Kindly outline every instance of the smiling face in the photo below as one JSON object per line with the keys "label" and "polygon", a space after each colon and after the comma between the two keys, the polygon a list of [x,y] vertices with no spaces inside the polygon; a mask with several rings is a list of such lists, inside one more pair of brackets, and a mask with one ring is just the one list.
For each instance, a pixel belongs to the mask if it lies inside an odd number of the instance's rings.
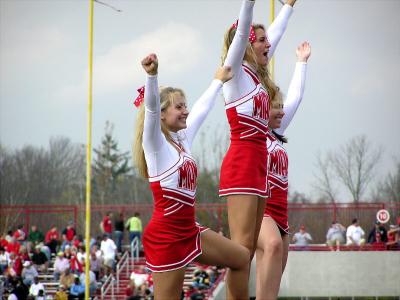
{"label": "smiling face", "polygon": [[273,104],[272,103],[269,118],[269,122],[268,124],[271,129],[275,129],[280,128],[282,120],[282,119],[285,114],[283,110],[283,103],[280,102],[280,101],[276,101],[278,102]]}
{"label": "smiling face", "polygon": [[169,131],[176,132],[187,127],[186,122],[187,117],[189,113],[187,109],[186,101],[185,96],[177,92],[173,94],[173,99],[172,103],[162,110],[161,115],[161,119],[167,127]]}
{"label": "smiling face", "polygon": [[256,63],[262,66],[266,66],[268,63],[268,52],[271,45],[268,40],[264,29],[260,27],[255,29],[256,39],[256,40],[252,45],[253,50],[256,57]]}

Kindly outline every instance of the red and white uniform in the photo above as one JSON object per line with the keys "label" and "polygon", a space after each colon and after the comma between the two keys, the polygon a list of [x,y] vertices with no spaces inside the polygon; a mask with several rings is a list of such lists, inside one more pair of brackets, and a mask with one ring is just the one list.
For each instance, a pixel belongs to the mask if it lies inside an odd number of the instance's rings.
{"label": "red and white uniform", "polygon": [[160,103],[157,76],[148,76],[145,89],[145,114],[143,138],[143,146],[148,170],[150,185],[154,199],[154,209],[152,217],[144,231],[143,239],[147,268],[154,272],[160,272],[178,269],[185,266],[202,253],[200,238],[200,233],[207,229],[196,224],[194,207],[196,190],[197,165],[190,151],[193,140],[201,124],[214,104],[223,82],[215,79],[206,91],[195,104],[187,119],[187,128],[174,133],[170,132],[174,145],[168,142],[160,127]]}
{"label": "red and white uniform", "polygon": [[267,200],[264,213],[264,217],[272,217],[275,222],[281,230],[287,233],[289,231],[287,202],[288,194],[288,158],[287,153],[279,136],[283,136],[286,129],[289,125],[297,109],[301,102],[304,92],[306,72],[306,63],[297,62],[295,69],[289,88],[286,100],[284,104],[284,110],[285,114],[282,120],[281,127],[273,131],[269,131],[267,140],[268,158],[268,183],[270,190],[270,196]]}
{"label": "red and white uniform", "polygon": [[[239,21],[235,36],[229,49],[224,65],[231,66],[235,76],[223,86],[226,113],[231,129],[231,143],[221,167],[221,171],[219,195],[224,196],[234,194],[251,194],[263,197],[268,196],[267,175],[267,150],[265,146],[268,130],[268,120],[270,104],[269,96],[252,68],[243,61],[251,25],[254,2],[245,0],[242,5],[239,17]],[[285,5],[268,33],[271,45],[269,56],[271,56],[285,29],[292,10],[291,6]]]}

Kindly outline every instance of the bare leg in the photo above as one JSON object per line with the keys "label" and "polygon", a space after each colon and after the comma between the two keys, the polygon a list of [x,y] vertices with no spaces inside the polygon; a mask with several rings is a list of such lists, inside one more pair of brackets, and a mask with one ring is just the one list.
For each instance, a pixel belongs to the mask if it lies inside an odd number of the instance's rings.
{"label": "bare leg", "polygon": [[282,262],[282,276],[283,274],[287,263],[288,255],[289,245],[290,241],[289,236],[288,234],[284,234],[286,235],[282,236],[283,249]]}
{"label": "bare leg", "polygon": [[185,267],[177,270],[165,272],[153,272],[154,292],[154,300],[177,300],[181,299],[181,296],[185,271]]}
{"label": "bare leg", "polygon": [[[232,195],[227,197],[228,207],[228,218],[231,240],[245,247],[249,250],[251,258],[254,256],[255,246],[259,232],[259,228],[258,224],[261,224],[264,210],[265,199],[252,195]],[[239,270],[229,269],[227,275],[227,299],[248,299],[248,285],[250,266],[250,260],[245,268]]]}
{"label": "bare leg", "polygon": [[258,299],[276,299],[278,294],[279,290],[283,267],[282,265],[283,259],[283,241],[279,229],[273,219],[268,217],[269,218],[264,218],[261,227],[260,234],[258,239],[257,258],[256,262],[257,270],[257,276],[256,297]]}

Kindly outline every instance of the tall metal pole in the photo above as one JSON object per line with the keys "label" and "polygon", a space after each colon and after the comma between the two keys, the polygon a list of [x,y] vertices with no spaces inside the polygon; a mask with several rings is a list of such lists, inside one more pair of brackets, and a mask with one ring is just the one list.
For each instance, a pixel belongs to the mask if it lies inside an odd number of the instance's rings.
{"label": "tall metal pole", "polygon": [[[270,14],[269,19],[271,25],[274,20],[275,16],[275,0],[270,0]],[[271,79],[274,80],[274,71],[275,61],[274,57],[272,57],[269,63],[270,72],[271,76]]]}
{"label": "tall metal pole", "polygon": [[86,241],[85,246],[86,250],[85,257],[85,300],[88,300],[90,296],[90,278],[89,274],[90,270],[90,262],[89,258],[90,246],[90,235],[91,213],[91,160],[92,138],[92,107],[93,63],[93,22],[94,4],[94,0],[89,0],[89,48],[88,85],[87,115],[87,134],[86,157],[86,207],[85,230],[85,239]]}

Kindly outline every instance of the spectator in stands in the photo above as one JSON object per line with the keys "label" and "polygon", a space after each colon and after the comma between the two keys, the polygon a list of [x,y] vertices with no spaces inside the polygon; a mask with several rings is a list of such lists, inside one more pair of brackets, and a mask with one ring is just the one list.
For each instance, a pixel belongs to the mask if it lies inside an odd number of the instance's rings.
{"label": "spectator in stands", "polygon": [[1,235],[0,240],[0,247],[4,248],[5,250],[8,244],[7,235],[5,234],[3,235]]}
{"label": "spectator in stands", "polygon": [[84,245],[80,245],[79,247],[78,245],[77,257],[78,261],[82,264],[86,256],[85,246]]}
{"label": "spectator in stands", "polygon": [[9,253],[5,251],[5,250],[1,245],[0,247],[0,275],[2,275],[7,268],[9,264],[10,260]]}
{"label": "spectator in stands", "polygon": [[53,253],[57,253],[57,248],[60,242],[60,238],[59,233],[56,226],[54,225],[52,225],[51,229],[46,233],[45,240],[46,245],[50,248],[52,254]]}
{"label": "spectator in stands", "polygon": [[327,242],[326,242],[329,247],[331,251],[335,251],[334,246],[336,246],[336,251],[340,251],[340,245],[345,243],[345,235],[346,229],[343,225],[336,221],[333,221],[327,233],[326,238]]}
{"label": "spectator in stands", "polygon": [[126,228],[128,229],[129,233],[129,240],[130,244],[131,244],[134,238],[137,237],[139,241],[139,248],[141,244],[142,228],[142,221],[141,221],[139,212],[135,212],[134,216],[128,219],[126,223]]}
{"label": "spectator in stands", "polygon": [[68,300],[68,295],[66,291],[65,286],[61,285],[60,285],[57,291],[54,296],[54,300]]}
{"label": "spectator in stands", "polygon": [[135,281],[131,279],[128,283],[126,288],[125,291],[126,300],[141,300],[142,298],[138,295],[136,294],[136,290]]}
{"label": "spectator in stands", "polygon": [[312,240],[312,239],[311,235],[307,232],[306,233],[305,226],[303,225],[301,225],[299,231],[300,232],[295,233],[292,239],[295,245],[301,247],[307,247]]}
{"label": "spectator in stands", "polygon": [[40,246],[41,252],[43,252],[46,256],[49,261],[51,260],[51,251],[49,247],[43,243],[39,243],[38,246]]}
{"label": "spectator in stands", "polygon": [[64,257],[64,253],[60,251],[58,253],[54,263],[54,278],[57,282],[60,278],[61,274],[65,272],[66,270],[70,268],[70,265],[69,260]]}
{"label": "spectator in stands", "polygon": [[358,219],[356,218],[352,220],[352,225],[350,225],[347,229],[346,234],[347,242],[346,240],[346,245],[354,245],[361,246],[365,244],[365,233],[358,223]]}
{"label": "spectator in stands", "polygon": [[385,227],[378,221],[376,221],[368,236],[368,243],[371,244],[379,242],[384,242],[385,244],[388,240],[387,235],[387,231]]}
{"label": "spectator in stands", "polygon": [[103,234],[107,234],[111,239],[112,236],[112,223],[111,219],[112,215],[110,212],[107,212],[102,221],[101,226],[101,227]]}
{"label": "spectator in stands", "polygon": [[30,261],[31,259],[27,249],[25,246],[21,246],[19,250],[19,253],[18,254],[21,259],[23,262],[26,261]]}
{"label": "spectator in stands", "polygon": [[13,236],[16,240],[16,241],[22,245],[25,244],[26,240],[26,232],[24,230],[24,226],[25,225],[22,224],[18,225],[17,229],[14,233]]}
{"label": "spectator in stands", "polygon": [[37,245],[32,256],[32,261],[38,271],[47,272],[48,267],[49,265],[49,261],[46,255],[46,254],[41,251],[41,246],[39,245]]}
{"label": "spectator in stands", "polygon": [[75,235],[72,241],[72,246],[78,249],[79,251],[79,247],[84,246],[83,240],[83,236],[81,235]]}
{"label": "spectator in stands", "polygon": [[64,286],[67,289],[69,289],[72,285],[73,284],[75,279],[75,275],[71,273],[70,269],[66,269],[64,273],[61,275],[60,280],[60,285]]}
{"label": "spectator in stands", "polygon": [[23,282],[26,286],[32,286],[30,285],[34,282],[34,278],[38,276],[39,275],[34,265],[30,261],[26,261],[23,263],[23,267],[21,275]]}
{"label": "spectator in stands", "polygon": [[193,275],[192,282],[192,286],[195,288],[202,289],[206,289],[210,287],[210,279],[208,274],[205,270],[201,265],[198,265],[198,266]]}
{"label": "spectator in stands", "polygon": [[38,230],[37,226],[36,225],[32,225],[31,227],[31,231],[29,233],[27,241],[28,241],[27,245],[28,251],[31,251],[35,246],[44,241],[44,236],[42,232]]}
{"label": "spectator in stands", "polygon": [[85,288],[84,284],[80,281],[79,277],[76,277],[74,281],[74,282],[70,288],[69,299],[82,299],[84,298]]}
{"label": "spectator in stands", "polygon": [[100,279],[100,275],[102,263],[101,258],[98,258],[95,252],[91,252],[90,257],[90,270],[93,271],[96,277],[96,280],[98,280]]}
{"label": "spectator in stands", "polygon": [[115,264],[115,260],[117,249],[117,248],[113,240],[109,238],[108,234],[104,234],[100,249],[102,251],[104,260],[103,263],[106,269],[106,275],[110,274],[113,269]]}
{"label": "spectator in stands", "polygon": [[122,214],[121,212],[116,220],[115,219],[114,226],[114,240],[116,244],[118,252],[122,253],[122,243],[124,236],[124,229],[125,225],[123,212]]}
{"label": "spectator in stands", "polygon": [[73,221],[69,221],[67,226],[62,232],[62,241],[61,250],[64,251],[64,250],[67,245],[70,245],[71,247],[75,234],[76,236],[76,231],[73,225]]}
{"label": "spectator in stands", "polygon": [[13,283],[13,289],[11,293],[15,295],[16,296],[18,300],[24,299],[28,299],[27,298],[29,294],[29,290],[27,286],[25,285],[20,277],[17,277]]}
{"label": "spectator in stands", "polygon": [[11,253],[10,254],[10,261],[8,269],[9,269],[8,272],[11,276],[16,277],[22,276],[21,275],[23,267],[23,263],[19,255],[13,252]]}
{"label": "spectator in stands", "polygon": [[14,253],[14,254],[18,254],[21,246],[19,242],[18,243],[15,237],[11,237],[10,241],[9,241],[6,249],[9,254]]}
{"label": "spectator in stands", "polygon": [[69,260],[70,262],[70,266],[71,272],[78,275],[83,272],[82,264],[78,259],[77,255],[77,251],[75,247],[72,247],[71,250],[71,256]]}
{"label": "spectator in stands", "polygon": [[39,290],[41,290],[45,291],[44,285],[39,281],[39,277],[37,275],[34,279],[34,281],[30,287],[29,290],[29,295],[31,295],[35,297],[38,296],[39,292]]}
{"label": "spectator in stands", "polygon": [[400,215],[398,218],[397,216],[396,224],[394,224],[390,225],[390,228],[387,234],[388,234],[388,239],[387,246],[391,249],[400,247]]}
{"label": "spectator in stands", "polygon": [[35,300],[46,300],[46,296],[44,292],[44,290],[40,289],[42,290],[39,290],[38,294],[35,298]]}
{"label": "spectator in stands", "polygon": [[72,250],[71,246],[67,245],[64,250],[64,257],[68,259],[69,261],[71,258],[72,254]]}
{"label": "spectator in stands", "polygon": [[[96,276],[94,272],[90,270],[89,271],[89,290],[90,296],[96,295],[95,294],[95,293],[97,289],[97,285]],[[85,272],[82,272],[79,277],[81,283],[84,285],[86,284],[86,277]],[[84,261],[82,266],[84,271],[85,269],[85,264]]]}

